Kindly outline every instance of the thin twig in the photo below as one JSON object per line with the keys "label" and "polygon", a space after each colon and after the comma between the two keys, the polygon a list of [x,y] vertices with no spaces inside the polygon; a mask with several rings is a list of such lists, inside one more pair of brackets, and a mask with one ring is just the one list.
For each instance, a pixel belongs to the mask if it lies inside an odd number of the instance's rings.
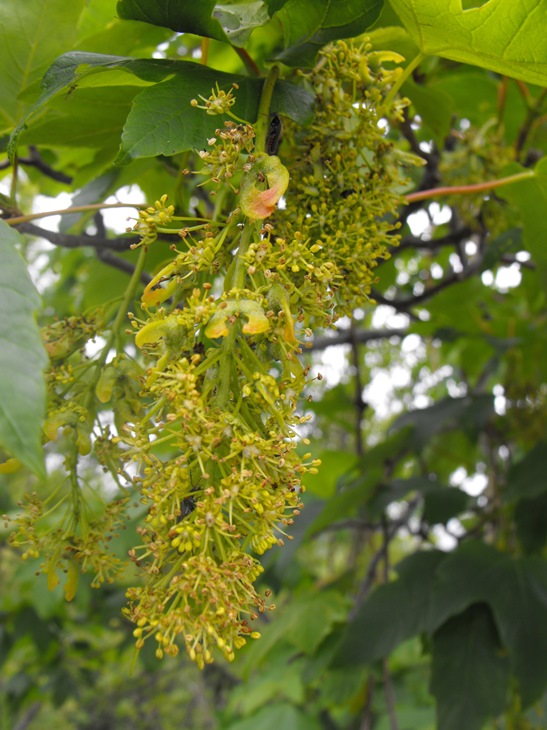
{"label": "thin twig", "polygon": [[75,213],[93,211],[105,209],[128,208],[132,208],[139,209],[144,208],[147,204],[137,203],[117,203],[113,204],[100,203],[96,204],[76,206],[70,208],[41,212],[4,219],[6,223],[12,226],[47,217],[61,215],[69,215]]}
{"label": "thin twig", "polygon": [[387,659],[384,659],[382,663],[383,672],[384,690],[386,700],[386,704],[390,721],[391,730],[399,730],[399,726],[396,714],[396,704],[392,678],[390,673]]}
{"label": "thin twig", "polygon": [[252,76],[259,77],[262,75],[260,69],[252,58],[247,51],[243,48],[232,45],[233,50],[235,51],[242,61],[246,69]]}
{"label": "thin twig", "polygon": [[389,299],[380,294],[379,292],[373,291],[372,296],[378,303],[392,307],[399,312],[406,312],[413,307],[429,299],[437,294],[441,291],[458,282],[463,282],[480,270],[482,264],[482,260],[480,260],[468,267],[466,271],[459,273],[454,272],[443,279],[436,285],[426,288],[421,294],[403,299]]}
{"label": "thin twig", "polygon": [[54,245],[65,248],[71,248],[92,247],[98,250],[107,249],[117,251],[125,251],[130,250],[132,244],[138,243],[141,239],[139,235],[133,235],[125,237],[113,238],[109,238],[101,236],[92,236],[84,234],[79,235],[65,234],[52,231],[39,227],[32,223],[22,223],[17,226],[18,230],[24,233],[35,236],[44,238]]}
{"label": "thin twig", "polygon": [[461,241],[468,239],[473,233],[473,229],[469,226],[463,226],[441,237],[434,239],[425,240],[421,238],[410,235],[404,236],[400,241],[398,246],[393,247],[393,251],[396,253],[408,248],[423,249],[434,251],[442,247],[455,244]]}
{"label": "thin twig", "polygon": [[[391,730],[399,730],[398,720],[396,714],[396,704],[392,678],[389,668],[388,659],[384,658],[382,662],[384,691],[388,713],[390,721]],[[383,537],[386,547],[384,554],[383,577],[382,575],[384,585],[389,582],[389,571],[390,567],[389,554],[389,537],[388,524],[385,515],[382,521],[383,533]]]}
{"label": "thin twig", "polygon": [[402,516],[398,519],[390,523],[386,530],[382,544],[374,554],[370,561],[364,578],[359,589],[354,605],[349,615],[349,621],[353,620],[366,599],[374,582],[378,567],[381,561],[385,559],[389,544],[397,534],[400,529],[408,522],[420,500],[419,495],[407,503],[407,507]]}
{"label": "thin twig", "polygon": [[373,703],[375,687],[375,678],[373,674],[368,676],[367,689],[365,706],[363,712],[363,718],[360,726],[360,730],[372,730],[373,716]]}
{"label": "thin twig", "polygon": [[[547,96],[547,89],[543,89],[536,101],[532,106],[529,106],[527,115],[519,131],[515,145],[515,149],[516,157],[519,158],[528,137],[533,127],[536,120],[541,114],[543,104]],[[530,98],[528,95],[527,102],[529,105]]]}
{"label": "thin twig", "polygon": [[349,330],[352,359],[354,369],[355,385],[354,394],[355,416],[355,451],[358,458],[364,457],[364,446],[362,428],[363,417],[368,405],[363,399],[363,387],[361,374],[359,348],[356,336],[355,322],[352,318]]}
{"label": "thin twig", "polygon": [[324,336],[316,338],[310,349],[312,351],[320,351],[334,346],[338,346],[352,343],[352,337],[355,342],[360,344],[383,339],[389,339],[393,337],[403,338],[408,334],[408,330],[404,328],[392,328],[394,329],[374,330],[364,330],[356,331],[352,336],[351,329],[339,330],[337,334],[332,336]]}
{"label": "thin twig", "polygon": [[[35,167],[37,169],[43,174],[56,181],[69,185],[73,182],[73,178],[70,176],[49,166],[43,159],[35,146],[31,145],[29,148],[29,157],[18,157],[18,165]],[[5,169],[11,166],[11,162],[9,159],[0,163],[0,170]]]}
{"label": "thin twig", "polygon": [[42,702],[36,700],[30,707],[25,714],[17,723],[13,728],[13,730],[26,730],[29,726],[33,720],[42,708]]}

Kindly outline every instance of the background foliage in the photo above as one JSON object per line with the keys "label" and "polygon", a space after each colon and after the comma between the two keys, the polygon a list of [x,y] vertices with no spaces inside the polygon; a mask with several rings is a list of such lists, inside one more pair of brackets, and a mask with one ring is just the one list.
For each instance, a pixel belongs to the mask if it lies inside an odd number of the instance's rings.
{"label": "background foliage", "polygon": [[[547,486],[546,401],[547,167],[547,46],[544,41],[547,13],[545,0],[389,0],[271,0],[233,3],[115,0],[1,0],[0,60],[2,172],[0,376],[1,511],[14,519],[27,493],[46,498],[65,482],[61,444],[40,445],[46,398],[42,373],[47,361],[38,326],[96,311],[110,324],[139,256],[128,247],[138,238],[94,209],[61,216],[53,226],[31,218],[30,212],[126,200],[137,185],[149,203],[166,193],[181,215],[211,211],[209,199],[182,170],[199,165],[197,154],[218,127],[218,119],[190,106],[190,100],[238,84],[234,114],[255,123],[264,76],[273,60],[282,64],[271,107],[290,129],[314,125],[314,91],[302,78],[326,43],[367,34],[374,52],[387,51],[404,56],[401,93],[411,99],[402,122],[385,124],[386,136],[400,152],[420,156],[424,166],[413,169],[399,213],[401,241],[378,268],[373,293],[328,331],[315,331],[312,351],[302,357],[326,377],[307,386],[310,451],[323,462],[319,474],[306,476],[305,509],[292,527],[293,541],[264,555],[261,584],[273,591],[278,610],[261,623],[262,638],[244,649],[233,664],[220,660],[200,673],[183,655],[158,662],[146,644],[130,677],[134,638],[121,612],[133,576],[129,567],[116,582],[94,590],[82,575],[73,602],[70,569],[65,592],[37,572],[40,561],[26,560],[7,541],[13,527],[6,521],[2,534],[0,620],[0,725],[7,728],[145,728],[292,729],[458,730],[545,728],[547,669]],[[91,455],[81,457],[81,473],[93,510],[120,495]],[[129,507],[129,522],[110,543],[115,556],[124,561],[145,513],[137,501]],[[169,260],[168,242],[150,250],[142,280],[144,284]],[[285,163],[299,153],[285,140],[278,154]],[[77,350],[92,336],[83,332]],[[125,320],[115,336],[124,338]]]}

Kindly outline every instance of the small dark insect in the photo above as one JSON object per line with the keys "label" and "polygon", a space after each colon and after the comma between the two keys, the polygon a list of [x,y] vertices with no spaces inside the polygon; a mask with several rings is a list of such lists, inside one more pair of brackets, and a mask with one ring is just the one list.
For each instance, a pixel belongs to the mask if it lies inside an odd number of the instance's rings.
{"label": "small dark insect", "polygon": [[355,190],[351,188],[349,189],[347,189],[341,192],[341,197],[345,199],[349,197],[351,194],[355,193]]}
{"label": "small dark insect", "polygon": [[266,151],[269,156],[277,155],[282,137],[282,123],[278,114],[274,113],[271,118],[266,138]]}
{"label": "small dark insect", "polygon": [[66,94],[65,99],[66,100],[77,88],[77,84],[72,84],[69,88]]}
{"label": "small dark insect", "polygon": [[190,515],[194,510],[196,505],[195,504],[195,500],[191,497],[187,497],[182,500],[180,505],[181,511],[181,515],[179,521]]}

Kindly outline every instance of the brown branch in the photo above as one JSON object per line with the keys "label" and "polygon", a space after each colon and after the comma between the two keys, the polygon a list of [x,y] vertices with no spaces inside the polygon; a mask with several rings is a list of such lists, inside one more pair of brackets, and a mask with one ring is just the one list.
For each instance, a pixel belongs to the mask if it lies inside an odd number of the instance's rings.
{"label": "brown branch", "polygon": [[[392,678],[389,668],[387,657],[382,660],[384,691],[386,700],[386,704],[390,721],[391,730],[399,730],[398,720],[396,714],[396,704]],[[389,558],[389,536],[387,520],[384,515],[382,522],[384,543],[386,544],[386,549],[384,554],[383,579],[383,583],[387,584],[389,580],[389,571],[390,567]]]}
{"label": "brown branch", "polygon": [[[70,176],[49,166],[43,159],[35,146],[31,145],[29,147],[29,157],[19,157],[17,161],[19,165],[35,167],[37,169],[43,174],[56,181],[69,185],[73,182],[73,178]],[[0,169],[6,169],[10,167],[12,163],[8,160],[4,160],[0,165]]]}
{"label": "brown branch", "polygon": [[19,720],[13,728],[13,730],[26,730],[29,726],[33,720],[40,711],[42,707],[42,702],[36,700],[30,707],[26,712],[24,716]]}
{"label": "brown branch", "polygon": [[360,726],[360,730],[372,730],[373,716],[373,705],[375,686],[375,678],[373,674],[368,676],[367,685],[367,689],[365,706],[363,712],[363,718]]}
{"label": "brown branch", "polygon": [[54,245],[64,248],[94,247],[97,251],[107,249],[118,251],[125,251],[130,250],[132,244],[138,243],[141,237],[137,235],[115,238],[109,238],[101,236],[92,236],[84,234],[79,235],[65,234],[44,229],[29,222],[25,222],[16,226],[19,231],[31,235],[44,238]]}
{"label": "brown branch", "polygon": [[379,292],[373,291],[372,296],[378,303],[393,307],[399,312],[406,312],[413,307],[418,305],[431,298],[441,291],[458,282],[463,282],[469,278],[481,268],[482,263],[481,259],[461,273],[453,273],[447,276],[435,285],[425,289],[421,294],[403,299],[389,299],[380,294]]}
{"label": "brown branch", "polygon": [[420,144],[416,137],[414,130],[412,127],[412,120],[408,113],[408,107],[404,111],[404,117],[403,121],[399,123],[399,128],[402,134],[408,142],[413,153],[425,160],[428,165],[436,166],[438,154],[425,152],[420,146]]}
{"label": "brown branch", "polygon": [[395,697],[392,678],[390,673],[387,659],[384,659],[382,663],[383,672],[384,690],[391,730],[399,730],[399,726],[396,714],[396,706]]}
{"label": "brown branch", "polygon": [[241,59],[246,69],[252,76],[259,77],[262,75],[260,69],[252,58],[247,51],[243,48],[232,45],[232,48]]}
{"label": "brown branch", "polygon": [[[362,344],[368,342],[395,337],[405,337],[409,332],[403,328],[392,328],[394,329],[376,330],[366,330],[356,331],[353,336],[350,329],[338,331],[338,334],[331,336],[325,336],[316,338],[310,349],[312,351],[321,351],[333,346],[337,346],[351,343],[353,339],[357,343]],[[386,302],[392,306],[388,299]],[[374,299],[379,299],[376,295]]]}
{"label": "brown branch", "polygon": [[[516,157],[519,158],[528,137],[537,119],[541,114],[543,103],[547,97],[547,89],[543,89],[536,101],[532,106],[529,106],[527,115],[519,130],[515,144],[515,149]],[[530,96],[528,91],[528,97],[524,97],[529,105]]]}
{"label": "brown branch", "polygon": [[381,561],[386,560],[387,551],[390,543],[397,534],[401,527],[405,526],[413,513],[420,500],[419,495],[408,502],[406,510],[400,518],[392,522],[386,527],[382,544],[379,549],[375,552],[370,561],[364,578],[357,594],[354,605],[348,617],[351,622],[354,619],[367,597],[375,580],[378,567]]}
{"label": "brown branch", "polygon": [[393,253],[395,254],[399,251],[404,250],[408,248],[423,249],[434,251],[442,247],[455,244],[466,239],[473,234],[473,229],[469,226],[463,226],[441,237],[435,239],[425,240],[421,238],[410,235],[404,236],[401,240],[398,246],[393,246]]}
{"label": "brown branch", "polygon": [[362,428],[363,417],[368,405],[363,399],[362,395],[363,391],[363,387],[361,375],[360,360],[358,342],[356,337],[355,320],[352,318],[349,330],[352,359],[355,375],[354,406],[355,404],[355,447],[356,455],[361,459],[364,455],[364,446]]}
{"label": "brown branch", "polygon": [[126,203],[115,203],[113,204],[101,203],[87,205],[75,206],[70,208],[60,209],[52,211],[46,211],[13,217],[4,219],[8,225],[17,226],[20,224],[47,217],[61,215],[67,215],[75,213],[95,211],[105,209],[133,208],[138,209],[144,208],[146,204]]}

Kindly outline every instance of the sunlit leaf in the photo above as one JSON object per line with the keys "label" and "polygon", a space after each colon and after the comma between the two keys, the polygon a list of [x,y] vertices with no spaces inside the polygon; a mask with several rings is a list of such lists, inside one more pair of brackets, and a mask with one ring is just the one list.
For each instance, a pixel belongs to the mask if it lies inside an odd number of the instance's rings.
{"label": "sunlit leaf", "polygon": [[435,55],[485,68],[538,85],[547,85],[547,45],[545,41],[545,29],[547,25],[547,6],[543,0],[490,0],[470,9],[463,10],[461,0],[390,0],[391,4],[424,54]]}

